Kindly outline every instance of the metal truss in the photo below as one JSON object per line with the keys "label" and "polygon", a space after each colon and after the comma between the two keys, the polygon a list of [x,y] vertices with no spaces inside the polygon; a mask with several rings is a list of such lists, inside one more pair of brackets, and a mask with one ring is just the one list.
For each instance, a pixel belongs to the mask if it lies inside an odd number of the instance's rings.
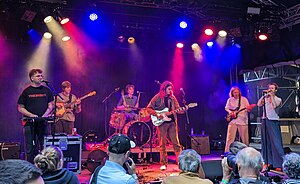
{"label": "metal truss", "polygon": [[286,15],[286,17],[282,19],[281,23],[279,28],[282,29],[286,28],[290,28],[291,26],[296,25],[300,23],[300,3],[292,7],[287,9],[285,13]]}
{"label": "metal truss", "polygon": [[299,81],[300,77],[300,58],[299,60],[288,62],[284,62],[271,65],[264,66],[255,68],[253,71],[242,71],[244,80],[245,83],[250,82],[267,79],[276,78],[282,78],[291,81],[295,82]]}
{"label": "metal truss", "polygon": [[251,1],[257,4],[260,4],[274,6],[278,6],[276,3],[270,0],[253,0]]}

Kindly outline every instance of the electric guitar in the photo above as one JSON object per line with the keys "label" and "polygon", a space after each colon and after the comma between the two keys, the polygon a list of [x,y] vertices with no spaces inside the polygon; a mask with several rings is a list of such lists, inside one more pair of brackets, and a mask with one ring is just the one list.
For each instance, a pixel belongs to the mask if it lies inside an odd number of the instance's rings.
{"label": "electric guitar", "polygon": [[252,108],[257,106],[256,104],[252,104],[244,108],[237,110],[231,110],[231,113],[228,113],[226,117],[225,118],[227,122],[229,122],[233,120],[233,119],[237,119],[239,113],[245,110],[249,107],[251,107],[252,110]]}
{"label": "electric guitar", "polygon": [[[180,108],[171,111],[170,112],[168,108],[164,108],[163,110],[159,111],[155,111],[154,113],[150,113],[151,115],[151,119],[154,126],[159,126],[165,122],[166,121],[171,121],[171,118],[167,117],[170,115],[174,113],[175,113],[186,110],[188,108],[184,107],[180,107]],[[187,105],[190,108],[195,107],[199,104],[195,103],[191,103]]]}
{"label": "electric guitar", "polygon": [[61,117],[65,114],[67,110],[65,109],[70,108],[78,101],[76,100],[81,100],[79,101],[86,99],[87,97],[94,96],[96,93],[96,91],[93,91],[89,93],[88,94],[81,97],[74,101],[69,103],[61,102],[56,103],[57,108],[56,111],[56,117],[60,118]]}

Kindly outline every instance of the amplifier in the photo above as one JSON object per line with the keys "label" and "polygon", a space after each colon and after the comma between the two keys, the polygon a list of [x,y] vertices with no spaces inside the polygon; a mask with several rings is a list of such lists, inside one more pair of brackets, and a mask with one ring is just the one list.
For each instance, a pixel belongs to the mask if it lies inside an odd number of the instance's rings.
{"label": "amplifier", "polygon": [[[82,136],[78,135],[70,135],[66,136],[55,136],[54,139],[54,145],[58,147],[63,151],[64,159],[64,168],[66,168],[71,171],[79,173],[81,172],[81,156],[82,140]],[[53,142],[53,137],[51,136],[47,136],[45,137],[44,138],[44,147],[51,146]]]}
{"label": "amplifier", "polygon": [[11,159],[20,159],[20,143],[18,142],[6,142],[8,143],[3,142],[1,143],[0,141],[0,160]]}
{"label": "amplifier", "polygon": [[194,134],[195,135],[191,135],[191,148],[198,152],[200,154],[210,154],[210,147],[209,136],[206,136]]}

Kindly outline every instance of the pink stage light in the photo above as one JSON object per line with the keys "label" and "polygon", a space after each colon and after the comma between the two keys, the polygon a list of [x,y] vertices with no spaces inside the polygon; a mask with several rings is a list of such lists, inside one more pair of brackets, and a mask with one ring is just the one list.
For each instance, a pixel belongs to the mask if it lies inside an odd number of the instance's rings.
{"label": "pink stage light", "polygon": [[260,40],[264,41],[268,39],[268,36],[265,34],[261,34],[258,36],[259,40]]}
{"label": "pink stage light", "polygon": [[208,36],[210,36],[214,34],[213,30],[209,28],[205,29],[204,33]]}
{"label": "pink stage light", "polygon": [[183,48],[184,46],[184,44],[179,42],[179,43],[176,44],[177,48]]}

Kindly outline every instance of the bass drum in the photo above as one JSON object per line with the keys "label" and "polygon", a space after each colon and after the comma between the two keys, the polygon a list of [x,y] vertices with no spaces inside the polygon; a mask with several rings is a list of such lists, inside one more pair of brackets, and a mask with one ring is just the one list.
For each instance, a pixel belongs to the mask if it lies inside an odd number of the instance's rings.
{"label": "bass drum", "polygon": [[118,129],[120,129],[125,125],[126,119],[125,113],[115,112],[111,114],[109,125],[113,128]]}
{"label": "bass drum", "polygon": [[128,123],[123,127],[122,133],[128,136],[131,140],[135,142],[136,146],[140,146],[139,147],[143,146],[150,141],[151,135],[151,130],[149,126],[145,122],[139,121],[133,121]]}

